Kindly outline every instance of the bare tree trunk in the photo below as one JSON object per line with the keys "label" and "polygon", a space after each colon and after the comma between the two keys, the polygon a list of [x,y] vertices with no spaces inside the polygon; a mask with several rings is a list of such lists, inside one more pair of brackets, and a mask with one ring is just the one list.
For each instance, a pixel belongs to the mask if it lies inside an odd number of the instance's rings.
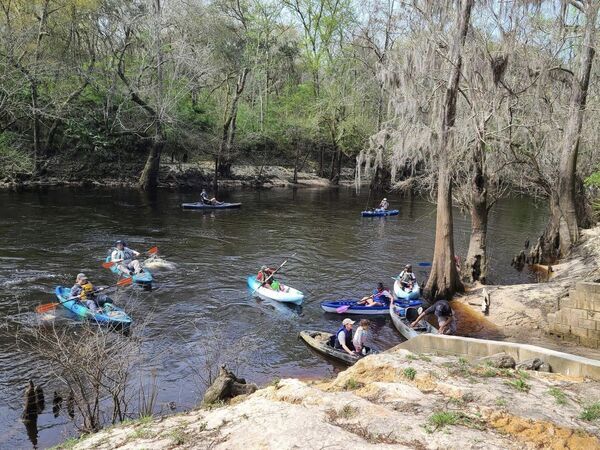
{"label": "bare tree trunk", "polygon": [[160,0],[154,0],[155,24],[155,35],[156,69],[157,76],[156,87],[156,107],[154,119],[155,123],[155,131],[153,141],[145,165],[138,182],[140,188],[144,190],[152,190],[156,188],[159,180],[160,160],[165,141],[162,123],[163,117],[162,105],[163,89],[163,76],[162,69],[163,61],[161,35],[162,27],[162,13]]}
{"label": "bare tree trunk", "polygon": [[544,261],[549,262],[566,255],[579,238],[579,223],[577,211],[576,186],[576,169],[581,132],[586,106],[591,71],[595,54],[595,42],[597,27],[596,23],[600,4],[597,0],[588,0],[582,8],[585,15],[585,24],[580,63],[577,73],[573,80],[569,111],[569,118],[564,132],[560,162],[558,184],[556,192],[552,194],[550,205],[551,216],[541,240],[541,256]]}
{"label": "bare tree trunk", "polygon": [[474,173],[471,182],[471,203],[470,207],[471,217],[471,232],[468,253],[463,269],[463,274],[466,281],[471,282],[479,281],[485,283],[487,276],[487,254],[486,247],[488,216],[489,211],[488,202],[487,175],[485,172],[485,155],[483,146],[483,142],[479,141],[476,146],[473,153]]}
{"label": "bare tree trunk", "polygon": [[238,78],[236,89],[231,105],[229,113],[224,123],[222,137],[218,152],[215,161],[215,169],[213,179],[213,187],[214,195],[216,195],[218,191],[218,183],[219,173],[225,165],[230,165],[229,159],[235,136],[238,107],[239,100],[244,89],[249,69],[244,67]]}
{"label": "bare tree trunk", "polygon": [[445,98],[440,134],[438,152],[438,161],[439,167],[437,201],[436,234],[431,273],[427,282],[424,292],[424,296],[429,299],[446,298],[452,298],[453,294],[464,289],[456,268],[454,254],[452,204],[452,178],[451,169],[448,162],[448,155],[452,150],[454,143],[452,134],[456,116],[456,107],[462,60],[462,51],[468,30],[474,0],[462,0],[459,15],[457,19],[456,35],[451,50],[451,66]]}

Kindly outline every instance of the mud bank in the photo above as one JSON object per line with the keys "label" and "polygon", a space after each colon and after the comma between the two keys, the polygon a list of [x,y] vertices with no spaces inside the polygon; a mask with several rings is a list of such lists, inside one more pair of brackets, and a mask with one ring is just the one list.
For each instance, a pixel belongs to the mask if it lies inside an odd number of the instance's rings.
{"label": "mud bank", "polygon": [[[540,283],[494,286],[473,285],[468,288],[466,295],[455,298],[459,320],[459,334],[475,337],[486,337],[493,336],[497,339],[540,345],[548,348],[562,350],[584,356],[600,359],[600,350],[586,348],[557,338],[549,334],[548,314],[554,313],[559,309],[561,300],[566,298],[578,282],[600,280],[600,226],[582,232],[581,241],[573,250],[569,257],[552,266],[548,274],[550,280]],[[485,290],[489,294],[491,302],[488,315],[484,316],[478,307],[482,302]],[[460,322],[463,322],[461,331]]]}
{"label": "mud bank", "polygon": [[118,426],[65,443],[61,448],[90,449],[155,449],[180,448],[219,449],[256,448],[271,449],[314,448],[475,449],[521,449],[525,448],[586,449],[600,448],[600,422],[593,413],[595,405],[600,407],[600,383],[556,374],[497,369],[487,364],[470,364],[460,358],[415,354],[397,347],[387,352],[367,357],[332,380],[305,382],[294,379],[279,380],[249,396],[234,398],[230,404],[155,419],[149,418]]}

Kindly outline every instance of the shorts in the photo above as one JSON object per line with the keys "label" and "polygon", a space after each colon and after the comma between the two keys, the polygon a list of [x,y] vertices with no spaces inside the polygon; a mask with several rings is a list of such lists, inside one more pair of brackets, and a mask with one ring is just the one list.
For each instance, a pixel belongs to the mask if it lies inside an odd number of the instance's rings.
{"label": "shorts", "polygon": [[452,322],[446,330],[444,334],[448,335],[452,335],[456,334],[457,328],[457,321],[455,317],[451,316],[440,316],[442,317],[438,317],[438,323],[440,328],[450,320]]}

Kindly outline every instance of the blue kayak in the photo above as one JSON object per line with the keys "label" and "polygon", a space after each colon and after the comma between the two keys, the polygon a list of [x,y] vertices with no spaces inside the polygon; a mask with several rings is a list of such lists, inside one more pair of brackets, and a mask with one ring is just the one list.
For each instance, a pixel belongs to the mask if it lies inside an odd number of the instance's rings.
{"label": "blue kayak", "polygon": [[418,299],[420,296],[420,287],[416,281],[411,290],[405,290],[402,286],[401,282],[397,278],[393,278],[396,280],[393,287],[395,295],[400,299]]}
{"label": "blue kayak", "polygon": [[71,291],[71,289],[66,287],[58,286],[55,290],[56,296],[61,305],[76,315],[80,317],[95,321],[100,324],[115,326],[128,326],[131,324],[132,320],[122,309],[111,304],[108,304],[104,306],[105,311],[101,313],[93,313],[82,303],[76,299],[69,300]]}
{"label": "blue kayak", "polygon": [[181,206],[184,209],[205,209],[209,210],[216,209],[223,209],[240,208],[243,203],[228,203],[224,202],[213,205],[211,204],[205,204],[201,202],[197,202],[193,203],[182,203]]}
{"label": "blue kayak", "polygon": [[377,209],[373,210],[363,211],[361,213],[362,217],[372,217],[391,216],[397,215],[399,214],[399,210],[388,210]]}
{"label": "blue kayak", "polygon": [[299,305],[303,302],[304,294],[300,291],[294,288],[280,284],[280,289],[276,291],[268,287],[262,286],[255,276],[248,276],[247,281],[248,285],[252,292],[260,297],[269,299],[285,303],[291,303]]}
{"label": "blue kayak", "polygon": [[[373,306],[359,305],[357,300],[338,300],[336,301],[326,301],[321,303],[321,308],[326,312],[342,314],[378,315],[384,315],[389,314],[389,304],[387,303],[381,306]],[[418,307],[422,305],[422,300],[408,300],[398,299],[394,301],[394,305],[400,309],[404,309],[408,307]],[[338,307],[341,312],[338,312]]]}
{"label": "blue kayak", "polygon": [[[133,282],[146,286],[150,285],[153,281],[153,277],[151,273],[145,268],[142,273],[131,275]],[[113,273],[117,274],[123,277],[129,277],[131,274],[121,271],[118,267],[119,264],[115,264],[109,268]],[[110,262],[111,258],[110,255],[106,258],[106,262]]]}

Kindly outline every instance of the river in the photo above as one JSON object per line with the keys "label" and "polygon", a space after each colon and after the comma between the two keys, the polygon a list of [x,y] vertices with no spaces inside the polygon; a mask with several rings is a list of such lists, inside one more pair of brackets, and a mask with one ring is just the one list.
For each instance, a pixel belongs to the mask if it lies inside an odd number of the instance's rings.
{"label": "river", "polygon": [[[136,323],[146,322],[144,333],[159,390],[158,407],[164,412],[187,409],[198,403],[204,390],[198,374],[204,364],[198,346],[219,349],[221,358],[230,358],[242,376],[261,385],[282,377],[314,378],[332,375],[338,368],[311,353],[296,337],[301,329],[337,330],[341,317],[322,313],[318,305],[321,300],[358,297],[370,292],[379,280],[391,286],[390,276],[398,273],[406,261],[414,263],[418,280],[427,276],[415,264],[432,261],[435,224],[435,206],[424,200],[388,196],[392,207],[400,209],[400,216],[384,218],[360,218],[360,212],[368,202],[367,190],[358,195],[351,189],[308,189],[236,190],[224,193],[224,200],[244,202],[241,209],[209,212],[181,210],[180,202],[195,200],[196,194],[161,191],[151,196],[131,189],[55,189],[22,193],[0,192],[0,318],[8,323],[30,318],[36,305],[53,300],[52,291],[59,284],[71,286],[77,273],[83,271],[97,284],[114,284],[114,275],[100,265],[114,239],[124,238],[130,247],[141,251],[157,245],[161,256],[175,266],[155,271],[156,289],[151,292],[131,290],[141,303],[133,318]],[[497,283],[529,282],[531,275],[510,268],[510,259],[522,248],[525,240],[539,235],[547,217],[546,208],[525,197],[498,201],[491,214],[489,231],[490,281]],[[30,378],[44,386],[47,406],[56,384],[41,371],[36,359],[17,350],[13,339],[0,334],[0,448],[31,448],[24,426],[19,420],[25,383]],[[305,292],[303,307],[293,308],[251,298],[245,279],[263,264],[276,266],[293,254],[282,273],[282,281]],[[75,434],[72,424],[62,416],[54,418],[48,406],[39,419],[38,446],[49,447]],[[372,344],[379,349],[389,348],[402,340],[386,317],[374,320]],[[465,256],[468,243],[470,218],[455,210],[455,240],[458,254]],[[58,319],[76,328],[78,323],[59,314]]]}

